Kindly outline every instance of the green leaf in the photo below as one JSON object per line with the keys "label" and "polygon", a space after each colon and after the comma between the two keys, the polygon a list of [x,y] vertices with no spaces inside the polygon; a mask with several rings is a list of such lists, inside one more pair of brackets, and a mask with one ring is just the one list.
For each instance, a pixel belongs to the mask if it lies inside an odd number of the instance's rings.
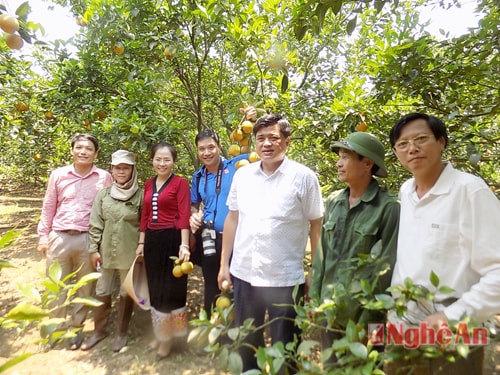
{"label": "green leaf", "polygon": [[237,352],[232,352],[229,354],[228,363],[228,370],[233,374],[241,374],[243,369],[243,363],[240,354]]}
{"label": "green leaf", "polygon": [[39,320],[45,317],[49,316],[49,313],[45,310],[39,307],[25,302],[21,302],[7,313],[6,318],[14,320]]}
{"label": "green leaf", "polygon": [[12,245],[13,241],[20,235],[21,235],[23,231],[19,230],[12,229],[8,231],[4,232],[0,238],[0,250],[8,247]]}
{"label": "green leaf", "polygon": [[283,74],[282,80],[281,83],[281,93],[284,94],[288,89],[289,81],[288,76],[287,74]]}
{"label": "green leaf", "polygon": [[216,343],[222,332],[223,327],[216,326],[211,329],[208,336],[208,340],[209,344],[213,345]]}
{"label": "green leaf", "polygon": [[364,359],[367,358],[368,352],[367,348],[363,344],[358,342],[354,342],[349,345],[349,349],[354,356]]}
{"label": "green leaf", "polygon": [[61,280],[62,270],[58,261],[56,261],[50,265],[48,274],[52,281],[55,282],[56,282]]}
{"label": "green leaf", "polygon": [[348,35],[352,35],[356,27],[357,23],[357,17],[355,17],[348,21],[347,26],[347,31]]}
{"label": "green leaf", "polygon": [[25,283],[21,283],[23,284],[18,284],[18,288],[24,295],[38,303],[41,303],[41,297],[37,289],[30,285]]}
{"label": "green leaf", "polygon": [[389,309],[393,307],[394,305],[394,300],[391,295],[385,294],[379,294],[375,295],[376,300],[382,302],[382,305],[384,309]]}
{"label": "green leaf", "polygon": [[346,333],[346,338],[350,341],[354,341],[357,336],[357,329],[355,323],[351,320],[349,320],[348,324],[347,322]]}
{"label": "green leaf", "polygon": [[21,355],[9,360],[2,365],[0,367],[0,373],[4,372],[8,369],[16,365],[33,355],[33,353],[25,353]]}
{"label": "green leaf", "polygon": [[319,344],[317,341],[313,340],[305,340],[300,343],[297,349],[297,354],[300,356],[308,356],[317,348]]}
{"label": "green leaf", "polygon": [[447,286],[443,286],[439,288],[438,291],[443,294],[451,294],[456,291],[452,288]]}
{"label": "green leaf", "polygon": [[3,260],[0,260],[0,271],[3,268],[15,268],[15,266],[8,262]]}
{"label": "green leaf", "polygon": [[72,304],[82,304],[86,306],[96,307],[102,305],[102,302],[94,298],[90,297],[76,297],[69,302]]}
{"label": "green leaf", "polygon": [[230,329],[229,329],[227,333],[228,336],[231,340],[236,341],[240,333],[240,329],[239,327],[235,327]]}
{"label": "green leaf", "polygon": [[434,287],[438,287],[440,281],[438,275],[433,271],[431,271],[430,278],[431,283]]}

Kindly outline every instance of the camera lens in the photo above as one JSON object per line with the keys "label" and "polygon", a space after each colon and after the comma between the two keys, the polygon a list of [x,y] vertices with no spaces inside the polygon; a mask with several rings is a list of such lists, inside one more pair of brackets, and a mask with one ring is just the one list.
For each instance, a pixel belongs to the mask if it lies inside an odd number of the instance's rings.
{"label": "camera lens", "polygon": [[211,230],[205,227],[202,231],[201,236],[203,247],[205,257],[206,256],[212,256],[216,254],[215,240],[212,238],[211,234]]}

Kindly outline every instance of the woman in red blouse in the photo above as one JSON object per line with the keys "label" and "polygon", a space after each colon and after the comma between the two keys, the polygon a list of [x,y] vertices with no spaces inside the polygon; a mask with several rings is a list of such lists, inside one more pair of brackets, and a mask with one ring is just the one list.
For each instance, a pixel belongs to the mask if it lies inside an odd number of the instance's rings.
{"label": "woman in red blouse", "polygon": [[144,256],[149,292],[153,329],[156,339],[149,345],[149,349],[157,349],[156,360],[160,360],[168,356],[171,350],[173,337],[185,337],[187,333],[186,301],[187,291],[187,275],[177,278],[172,275],[174,261],[169,257],[176,256],[182,261],[189,261],[189,238],[190,194],[188,182],[183,178],[172,174],[177,155],[175,148],[168,143],[160,142],[151,149],[151,157],[156,176],[146,182],[144,188],[144,200],[141,218],[139,243],[136,253]]}

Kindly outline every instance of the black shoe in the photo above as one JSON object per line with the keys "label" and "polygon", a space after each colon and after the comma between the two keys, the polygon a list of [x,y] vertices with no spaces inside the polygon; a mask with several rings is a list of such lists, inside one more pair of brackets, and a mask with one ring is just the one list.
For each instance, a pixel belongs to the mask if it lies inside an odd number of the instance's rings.
{"label": "black shoe", "polygon": [[82,330],[80,330],[76,332],[76,336],[72,337],[69,342],[69,346],[70,350],[75,350],[79,349],[83,342],[84,338]]}

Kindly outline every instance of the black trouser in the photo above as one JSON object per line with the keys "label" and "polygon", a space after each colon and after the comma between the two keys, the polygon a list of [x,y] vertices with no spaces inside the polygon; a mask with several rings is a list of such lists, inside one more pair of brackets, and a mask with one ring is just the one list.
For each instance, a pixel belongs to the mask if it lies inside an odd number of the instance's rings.
{"label": "black trouser", "polygon": [[[294,286],[286,287],[256,287],[244,281],[234,277],[233,280],[235,313],[235,324],[240,327],[247,318],[253,318],[255,327],[259,327],[264,323],[266,310],[270,321],[273,321],[270,326],[270,332],[272,345],[280,341],[286,346],[287,343],[292,342],[296,339],[300,340],[301,332],[299,328],[295,324],[296,313],[294,305],[303,299],[304,293],[304,283],[299,286],[298,292],[295,301],[293,297]],[[258,368],[254,349],[261,347],[265,347],[264,338],[264,331],[261,329],[251,333],[246,337],[245,342],[253,347],[241,346],[239,350],[243,363],[243,371]],[[295,373],[294,364],[287,362],[277,374]]]}
{"label": "black trouser", "polygon": [[[212,307],[215,305],[215,301],[217,297],[221,292],[219,288],[217,279],[220,267],[222,243],[222,233],[217,233],[215,242],[216,254],[208,256],[202,255],[202,268],[204,280],[204,309],[210,316]],[[200,249],[196,249],[203,252],[203,247],[201,243]]]}

